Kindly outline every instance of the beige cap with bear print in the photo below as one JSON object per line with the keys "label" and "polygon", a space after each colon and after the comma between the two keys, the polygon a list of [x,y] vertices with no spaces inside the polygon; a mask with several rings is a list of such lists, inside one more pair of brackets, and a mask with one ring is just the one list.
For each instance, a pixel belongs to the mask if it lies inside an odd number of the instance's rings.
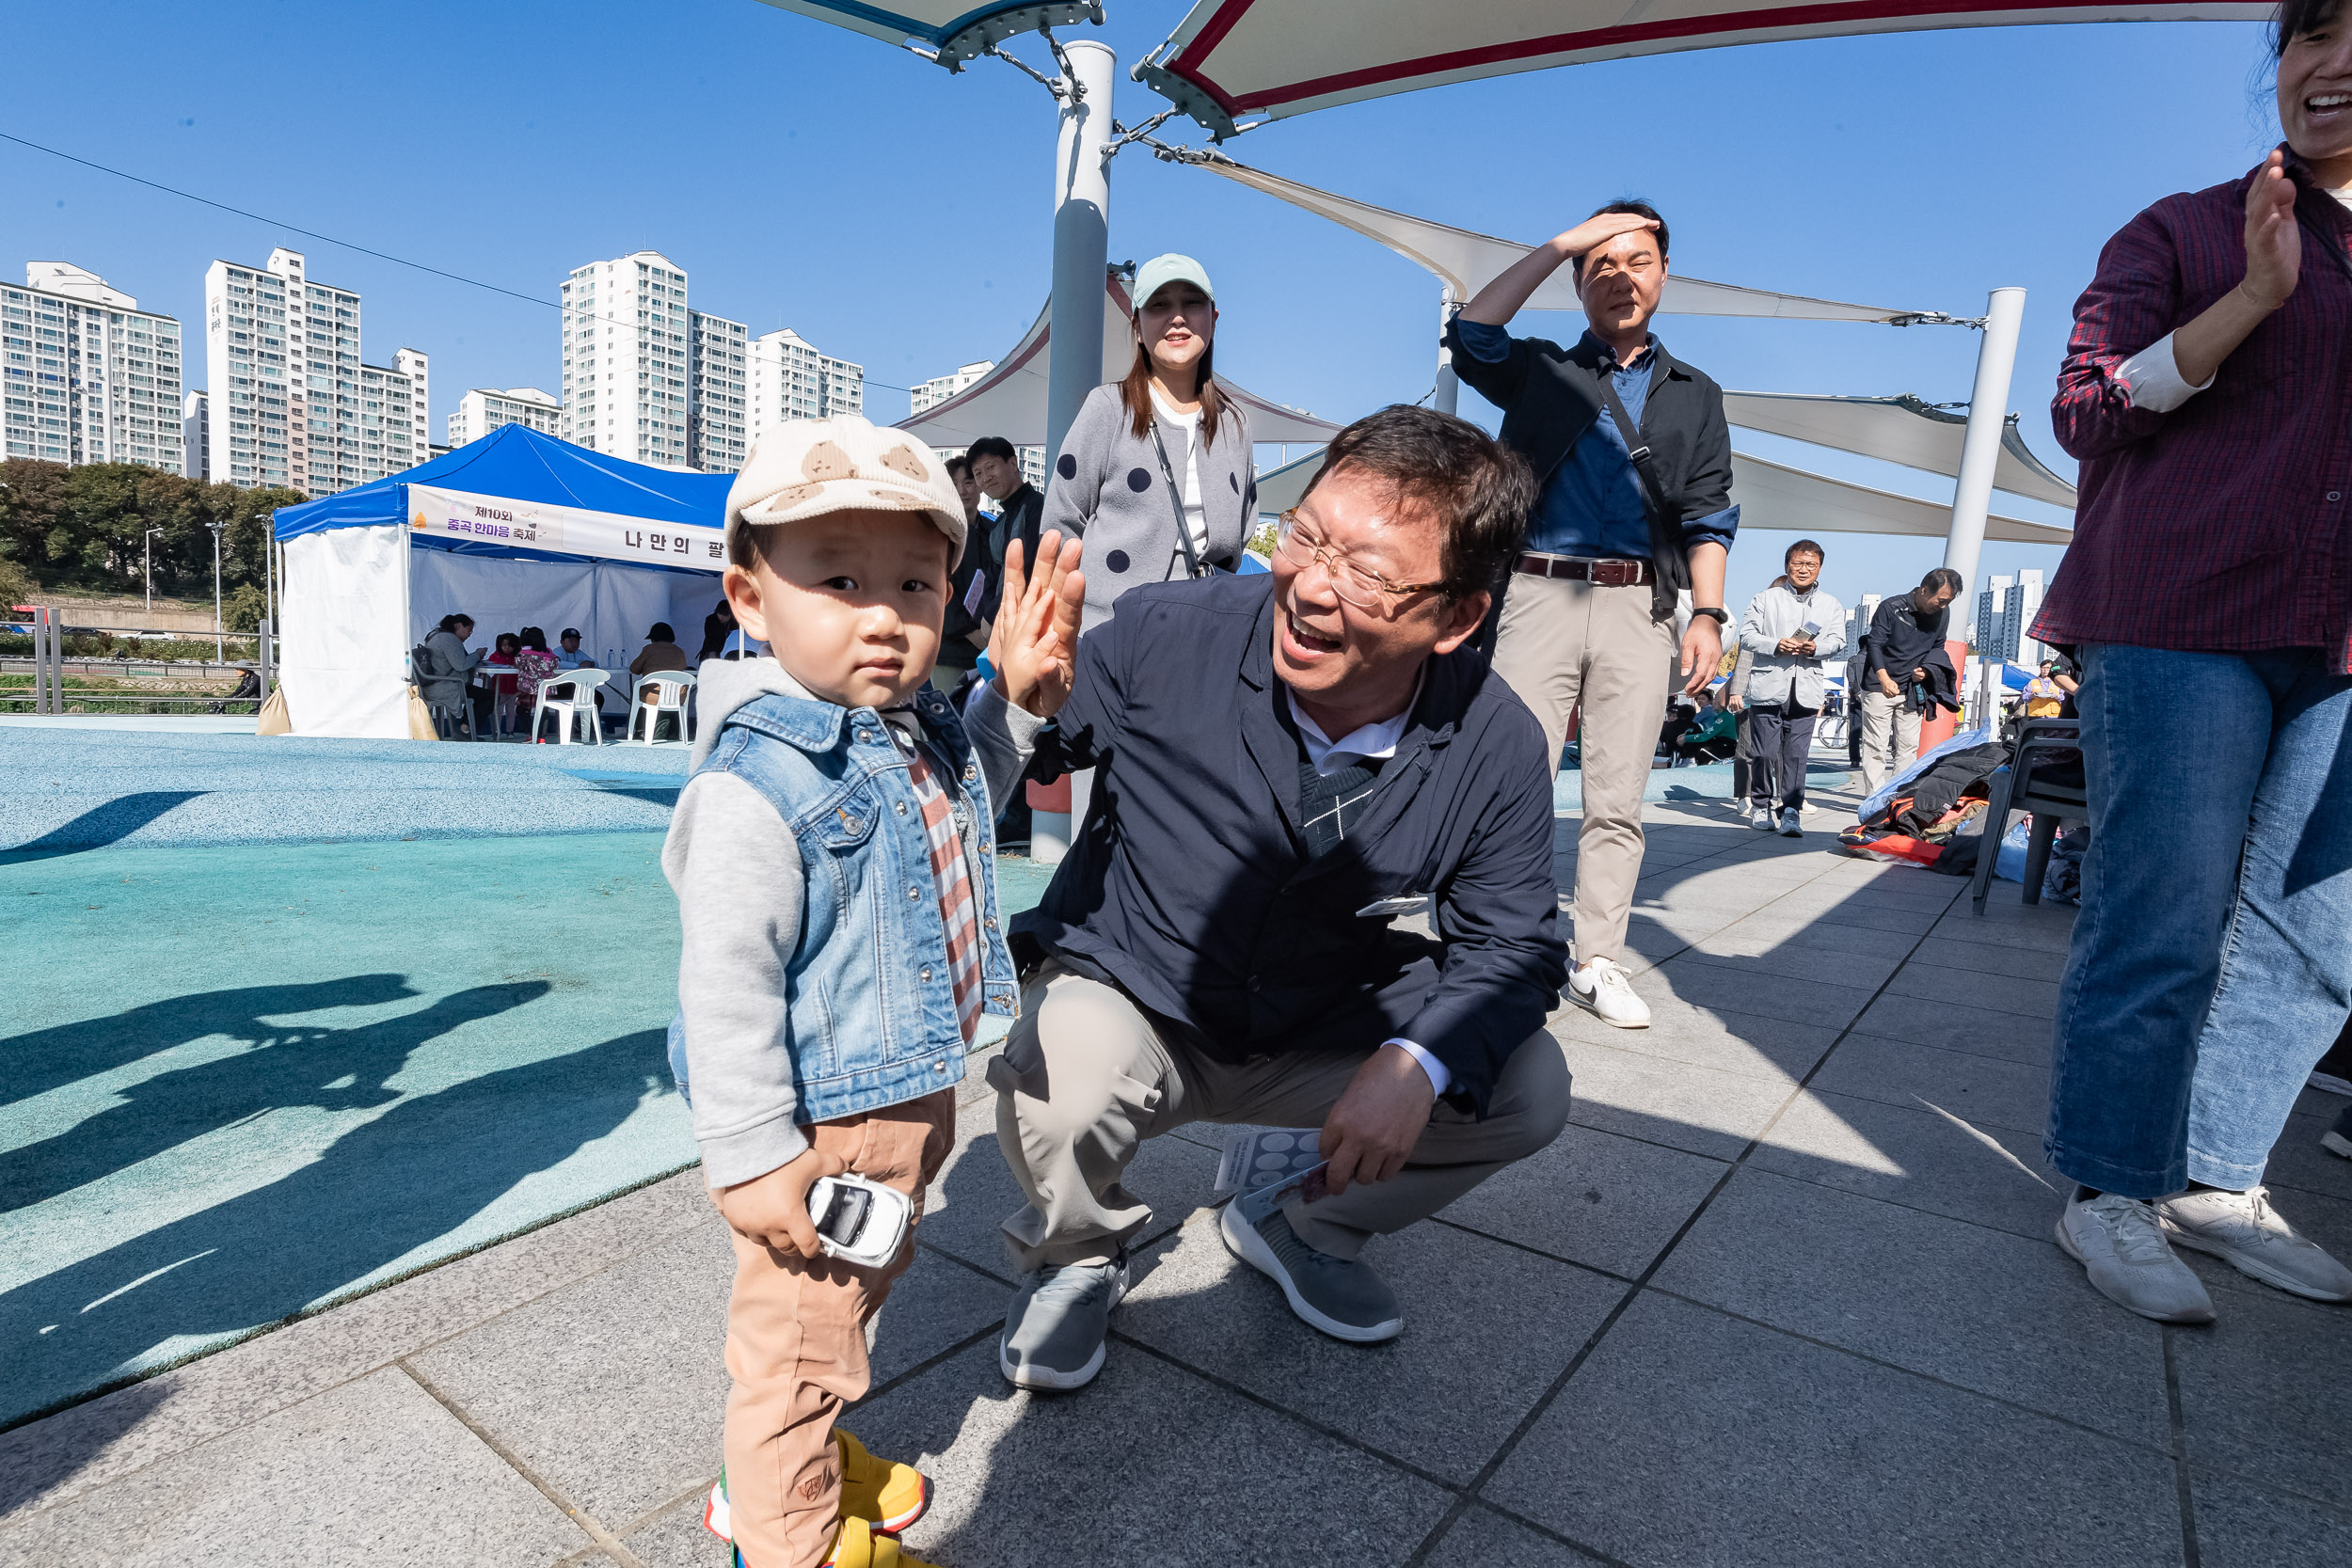
{"label": "beige cap with bear print", "polygon": [[839,416],[826,419],[787,420],[771,428],[756,440],[745,467],[736,476],[727,497],[725,525],[729,560],[746,563],[752,558],[739,531],[743,528],[799,522],[846,511],[871,510],[926,514],[954,546],[952,561],[960,561],[965,545],[966,522],[961,501],[943,464],[928,447],[898,430],[879,428],[859,416]]}

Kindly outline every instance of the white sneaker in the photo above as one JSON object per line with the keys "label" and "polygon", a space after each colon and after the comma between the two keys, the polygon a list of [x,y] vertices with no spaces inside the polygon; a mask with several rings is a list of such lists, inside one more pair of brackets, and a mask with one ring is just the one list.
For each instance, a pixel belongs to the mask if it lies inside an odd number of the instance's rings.
{"label": "white sneaker", "polygon": [[2257,1186],[2245,1193],[2193,1189],[2157,1201],[2156,1208],[2165,1234],[2173,1242],[2217,1257],[2252,1277],[2299,1296],[2330,1303],[2352,1302],[2352,1272],[2315,1244],[2300,1237],[2267,1203],[2266,1187]]}
{"label": "white sneaker", "polygon": [[2070,1198],[2056,1226],[2057,1242],[2068,1255],[2085,1265],[2090,1284],[2106,1297],[2133,1312],[2154,1321],[2180,1323],[2212,1323],[2216,1315],[2208,1293],[2194,1273],[2172,1254],[2153,1203],[2108,1193],[2089,1199]]}
{"label": "white sneaker", "polygon": [[1597,957],[1582,966],[1571,965],[1568,979],[1569,1000],[1593,1012],[1604,1022],[1621,1028],[1647,1028],[1652,1021],[1647,1004],[1634,991],[1625,972],[1613,960]]}
{"label": "white sneaker", "polygon": [[1785,808],[1780,815],[1778,831],[1782,836],[1803,837],[1803,831],[1799,812],[1793,808]]}
{"label": "white sneaker", "polygon": [[1774,822],[1772,813],[1769,808],[1758,807],[1754,809],[1751,815],[1751,826],[1756,832],[1773,832]]}

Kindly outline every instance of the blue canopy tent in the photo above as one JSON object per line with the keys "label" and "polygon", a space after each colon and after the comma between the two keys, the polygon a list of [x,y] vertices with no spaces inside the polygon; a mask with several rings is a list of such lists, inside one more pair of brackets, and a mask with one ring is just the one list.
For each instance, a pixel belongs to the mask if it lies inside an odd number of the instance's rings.
{"label": "blue canopy tent", "polygon": [[447,612],[463,611],[476,620],[476,641],[532,624],[553,637],[567,626],[582,631],[582,648],[605,669],[627,663],[655,621],[668,621],[691,638],[719,598],[724,501],[733,476],[649,467],[616,459],[511,423],[470,444],[398,475],[276,513],[275,535],[283,546],[282,673],[290,719],[296,734],[389,738],[407,736],[407,653]]}

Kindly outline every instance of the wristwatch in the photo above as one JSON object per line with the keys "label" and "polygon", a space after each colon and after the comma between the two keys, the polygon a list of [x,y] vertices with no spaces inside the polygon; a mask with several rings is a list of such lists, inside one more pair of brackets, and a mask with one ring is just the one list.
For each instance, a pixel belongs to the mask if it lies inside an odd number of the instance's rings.
{"label": "wristwatch", "polygon": [[1704,616],[1713,619],[1722,626],[1728,626],[1728,616],[1726,610],[1719,607],[1694,607],[1692,610],[1693,616]]}

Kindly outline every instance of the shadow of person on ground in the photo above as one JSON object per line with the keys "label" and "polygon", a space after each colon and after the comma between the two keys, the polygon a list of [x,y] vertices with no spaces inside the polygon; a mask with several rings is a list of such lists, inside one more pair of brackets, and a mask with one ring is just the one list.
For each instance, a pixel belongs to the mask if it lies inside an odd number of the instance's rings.
{"label": "shadow of person on ground", "polygon": [[0,1427],[94,1396],[232,1337],[302,1314],[462,1226],[516,1186],[615,1130],[650,1099],[668,1092],[663,1032],[649,1029],[471,1079],[436,1093],[413,1096],[333,1143],[316,1161],[265,1186],[146,1233],[0,1295]]}
{"label": "shadow of person on ground", "polygon": [[259,1046],[299,1042],[317,1031],[301,1025],[280,1026],[265,1022],[334,1007],[381,1006],[420,995],[401,974],[381,972],[320,982],[230,988],[170,997],[102,1017],[27,1032],[0,1040],[0,1107],[197,1040],[217,1036]]}
{"label": "shadow of person on ground", "polygon": [[[226,1057],[164,1072],[119,1091],[110,1107],[40,1140],[0,1153],[0,1212],[24,1208],[137,1164],[207,1133],[272,1111],[298,1107],[342,1112],[388,1104],[401,1096],[389,1084],[415,1049],[462,1025],[527,1005],[553,988],[545,980],[474,987],[440,999],[426,1007],[356,1028],[301,1030]],[[9,1058],[13,1042],[0,1041],[0,1063]]]}

